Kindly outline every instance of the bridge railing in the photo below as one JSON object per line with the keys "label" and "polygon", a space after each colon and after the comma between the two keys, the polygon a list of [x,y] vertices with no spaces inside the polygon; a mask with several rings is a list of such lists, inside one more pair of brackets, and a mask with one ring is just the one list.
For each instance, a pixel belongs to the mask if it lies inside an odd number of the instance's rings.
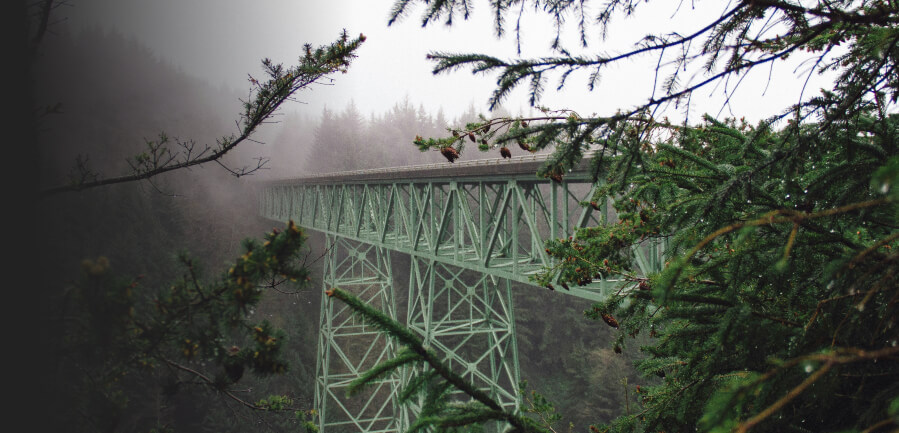
{"label": "bridge railing", "polygon": [[[550,155],[546,153],[532,153],[534,154],[519,155],[508,158],[493,158],[457,161],[453,163],[444,162],[379,168],[352,170],[326,173],[306,174],[300,177],[288,178],[271,182],[275,184],[292,183],[307,183],[325,181],[338,181],[351,179],[362,180],[372,180],[379,179],[378,175],[393,174],[399,174],[406,178],[413,178],[416,173],[428,173],[433,174],[442,172],[458,174],[469,168],[491,167],[495,169],[501,167],[514,166],[532,173],[536,170],[530,170],[534,163],[544,163]],[[592,151],[586,154],[584,159],[589,160],[596,153]]]}

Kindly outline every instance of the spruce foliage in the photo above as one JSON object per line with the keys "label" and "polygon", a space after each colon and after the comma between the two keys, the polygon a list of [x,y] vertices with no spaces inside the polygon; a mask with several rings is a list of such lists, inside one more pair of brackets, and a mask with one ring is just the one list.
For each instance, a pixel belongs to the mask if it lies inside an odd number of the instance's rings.
{"label": "spruce foliage", "polygon": [[[364,320],[398,341],[403,346],[396,356],[373,367],[351,383],[348,392],[354,393],[402,367],[412,365],[427,365],[425,369],[413,377],[401,392],[401,402],[407,402],[413,397],[422,396],[421,410],[408,432],[429,431],[464,431],[468,428],[474,428],[489,421],[507,421],[516,432],[547,432],[544,428],[529,418],[523,417],[514,412],[505,411],[497,401],[452,370],[434,350],[423,345],[421,338],[408,328],[340,288],[331,288],[324,293],[345,303]],[[452,400],[450,393],[456,390],[461,391],[471,397],[471,401],[461,402]]]}
{"label": "spruce foliage", "polygon": [[[658,56],[658,85],[645,103],[604,116],[581,117],[571,111],[543,109],[543,116],[528,118],[497,117],[450,130],[452,136],[414,140],[418,148],[460,153],[466,142],[479,143],[482,150],[515,142],[524,150],[553,149],[553,154],[537,174],[557,181],[590,150],[598,151],[593,161],[594,179],[601,187],[587,207],[606,201],[613,203],[618,220],[578,231],[572,238],[548,241],[547,250],[559,263],[535,277],[535,283],[583,284],[597,277],[619,277],[628,282],[605,302],[595,304],[586,314],[618,330],[616,349],[640,333],[651,338],[637,367],[647,376],[662,378],[658,385],[634,388],[634,409],[606,425],[590,426],[593,432],[723,431],[822,431],[887,432],[899,428],[899,344],[896,330],[899,263],[899,129],[895,108],[899,93],[899,7],[892,1],[800,2],[775,0],[732,3],[719,17],[693,33],[649,35],[632,50],[610,55],[574,56],[560,43],[560,29],[552,44],[557,57],[505,60],[479,54],[432,53],[435,74],[463,68],[498,73],[497,87],[489,102],[495,105],[519,85],[527,86],[535,106],[551,75],[559,76],[559,89],[572,71],[589,70],[591,90],[607,66],[644,55]],[[756,124],[706,117],[699,123],[672,124],[656,115],[668,103],[687,103],[697,89],[806,52],[818,72],[834,72],[838,77],[832,89],[810,97]],[[574,15],[582,35],[590,31],[587,1],[491,1],[497,34],[527,5],[555,17],[558,27]],[[436,2],[395,1],[391,21],[404,17],[417,2],[426,4],[422,24],[469,17],[472,0],[448,0]],[[614,19],[624,19],[649,2],[611,1],[597,6],[595,18],[602,33]],[[633,250],[661,243],[666,245],[664,267],[658,272],[643,273],[633,260]],[[681,79],[691,68],[703,77],[686,83]]]}
{"label": "spruce foliage", "polygon": [[[261,244],[248,238],[244,245],[245,253],[218,279],[205,279],[197,261],[185,254],[178,256],[183,268],[181,277],[164,289],[144,286],[141,278],[123,278],[114,271],[115,261],[104,257],[82,261],[82,278],[62,295],[59,314],[66,322],[58,346],[60,361],[58,398],[67,403],[59,415],[69,419],[72,431],[83,431],[146,428],[149,420],[140,418],[160,410],[145,394],[161,383],[168,399],[185,389],[205,389],[258,411],[294,411],[288,397],[273,395],[255,401],[235,392],[233,386],[250,373],[260,377],[282,374],[289,368],[281,352],[287,335],[266,320],[256,321],[252,316],[266,289],[285,284],[304,285],[308,279],[308,270],[301,264],[305,234],[291,221],[284,230],[272,230]],[[157,428],[167,423],[156,416]]]}
{"label": "spruce foliage", "polygon": [[[851,140],[865,143],[857,147],[838,134],[810,134],[815,124],[781,130],[709,120],[697,128],[677,128],[669,141],[638,155],[637,168],[624,175],[626,154],[608,158],[609,182],[597,195],[614,197],[620,220],[614,225],[584,229],[571,241],[552,241],[547,245],[555,256],[576,258],[540,276],[545,279],[558,272],[569,281],[576,265],[586,273],[623,275],[634,283],[586,314],[596,318],[616,316],[621,329],[620,345],[627,343],[625,336],[645,332],[654,338],[638,368],[646,374],[663,376],[664,383],[641,390],[641,412],[611,424],[611,431],[671,431],[694,425],[705,431],[841,431],[894,423],[895,414],[886,409],[899,395],[896,335],[896,224],[899,215],[895,193],[871,186],[872,175],[889,158],[896,159],[895,132],[899,116],[857,118]],[[669,263],[659,274],[636,276],[627,251],[650,239],[665,239]],[[878,124],[879,134],[862,126]],[[857,151],[861,146],[878,152]]]}

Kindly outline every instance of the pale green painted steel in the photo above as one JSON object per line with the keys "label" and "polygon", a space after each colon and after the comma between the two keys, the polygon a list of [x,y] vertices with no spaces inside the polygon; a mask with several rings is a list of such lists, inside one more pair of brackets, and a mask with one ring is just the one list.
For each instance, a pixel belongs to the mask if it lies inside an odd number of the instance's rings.
{"label": "pale green painted steel", "polygon": [[[396,343],[375,328],[356,317],[345,304],[330,302],[328,297],[322,296],[315,395],[316,421],[321,432],[403,432],[406,418],[396,400],[400,384],[400,377],[387,378],[375,386],[351,397],[347,397],[347,387],[351,381],[375,365],[396,355]],[[389,254],[383,248],[330,235],[326,239],[328,251],[324,265],[323,284],[325,288],[338,287],[351,292],[361,299],[391,316],[396,317],[395,295]]]}
{"label": "pale green painted steel", "polygon": [[[410,270],[409,295],[406,322],[407,326],[421,335],[426,345],[447,356],[445,360],[455,371],[488,393],[504,408],[515,411],[519,403],[517,388],[520,380],[511,292],[511,281],[504,279],[496,279],[488,275],[431,260],[412,257]],[[403,373],[403,383],[407,383],[413,372],[408,370]],[[409,409],[412,415],[418,412],[419,404],[412,404]]]}
{"label": "pale green painted steel", "polygon": [[[304,227],[411,255],[419,259],[427,259],[522,283],[533,284],[529,277],[552,263],[544,250],[544,240],[572,235],[575,228],[603,224],[612,213],[605,210],[605,202],[596,209],[578,204],[591,198],[593,185],[585,176],[572,176],[561,183],[521,175],[506,179],[459,178],[398,181],[358,181],[328,184],[276,184],[268,186],[263,192],[262,211],[264,216],[281,221],[289,219]],[[565,294],[592,300],[602,300],[612,290],[620,289],[622,280],[598,278],[584,287],[572,287]],[[637,262],[651,270],[658,253],[642,250],[645,259]]]}
{"label": "pale green painted steel", "polygon": [[[554,263],[543,248],[547,239],[571,236],[577,228],[614,222],[614,213],[602,202],[595,207],[581,205],[591,200],[595,186],[585,171],[569,172],[561,183],[535,177],[534,172],[493,175],[489,163],[479,173],[458,175],[452,170],[395,170],[378,178],[361,173],[267,183],[261,194],[260,211],[266,217],[283,222],[291,219],[301,226],[326,233],[329,249],[325,266],[324,286],[347,288],[420,334],[429,346],[443,353],[448,363],[510,409],[517,408],[519,373],[511,292],[512,282],[533,284],[529,276]],[[346,307],[323,296],[317,368],[316,420],[322,433],[357,431],[370,432],[404,431],[417,414],[418,404],[398,405],[396,393],[409,380],[412,370],[387,379],[365,394],[348,399],[344,394],[347,383],[371,366],[395,354],[395,344],[351,316]],[[598,301],[627,284],[623,280],[599,278],[586,285],[556,292]],[[397,291],[392,280],[390,250],[410,256],[409,287]],[[661,267],[660,244],[633,249],[636,265],[645,274]],[[406,299],[405,316],[396,312],[400,296]],[[362,360],[349,357],[349,352],[363,354]]]}

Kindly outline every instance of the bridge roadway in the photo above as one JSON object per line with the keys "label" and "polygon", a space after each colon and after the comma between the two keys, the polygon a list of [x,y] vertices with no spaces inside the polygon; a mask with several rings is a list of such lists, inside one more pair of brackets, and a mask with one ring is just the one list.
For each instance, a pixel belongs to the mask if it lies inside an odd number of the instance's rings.
{"label": "bridge roadway", "polygon": [[[542,164],[548,159],[548,153],[535,153],[534,154],[514,156],[510,158],[480,159],[450,163],[446,162],[383,168],[367,169],[310,175],[273,181],[268,184],[274,185],[293,184],[297,183],[316,184],[351,182],[357,181],[366,182],[372,181],[472,177],[485,176],[534,175]],[[590,152],[572,172],[582,173],[588,171],[588,165],[594,154]]]}
{"label": "bridge roadway", "polygon": [[[504,159],[488,159],[331,173],[271,181],[265,184],[261,206],[263,215],[281,222],[291,218],[300,226],[364,243],[526,284],[534,284],[529,277],[554,263],[545,253],[543,245],[546,239],[572,236],[576,228],[605,223],[615,218],[605,201],[596,208],[580,204],[590,202],[595,188],[589,168],[593,154],[589,154],[559,182],[537,177],[535,173],[547,158],[547,154],[532,154]],[[586,286],[572,287],[565,294],[592,300],[603,300],[609,291],[621,289],[622,280],[598,278]],[[633,251],[637,267],[646,271],[659,268],[658,251],[648,248]]]}

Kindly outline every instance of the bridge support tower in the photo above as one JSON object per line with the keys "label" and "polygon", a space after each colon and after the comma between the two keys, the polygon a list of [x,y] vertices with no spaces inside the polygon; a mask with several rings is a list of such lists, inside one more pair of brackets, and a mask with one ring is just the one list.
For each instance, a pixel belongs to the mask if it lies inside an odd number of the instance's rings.
{"label": "bridge support tower", "polygon": [[[419,334],[427,345],[443,355],[453,369],[491,395],[507,409],[518,407],[517,389],[519,374],[510,281],[458,268],[432,260],[410,257],[409,290],[397,290],[393,279],[390,253],[383,248],[328,234],[326,241],[328,250],[323,277],[324,288],[337,287],[350,291],[369,304],[408,326]],[[349,383],[373,366],[394,356],[399,348],[396,342],[355,316],[345,304],[322,296],[315,395],[316,423],[322,433],[355,431],[371,433],[405,431],[421,409],[419,402],[400,405],[396,397],[417,371],[407,369],[352,397],[346,396]],[[397,304],[405,304],[405,315],[399,313]]]}

